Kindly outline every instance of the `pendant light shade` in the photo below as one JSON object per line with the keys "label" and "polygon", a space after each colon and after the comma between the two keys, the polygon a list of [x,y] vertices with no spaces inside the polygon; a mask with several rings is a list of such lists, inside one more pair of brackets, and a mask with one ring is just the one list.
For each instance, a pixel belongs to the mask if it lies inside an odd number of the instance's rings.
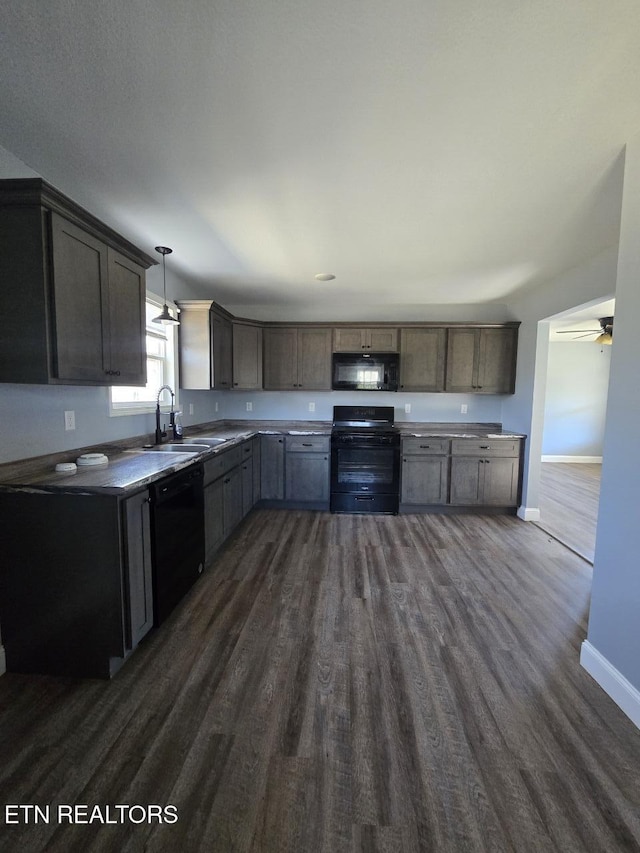
{"label": "pendant light shade", "polygon": [[179,325],[179,320],[175,319],[171,314],[168,307],[166,295],[166,270],[165,261],[166,255],[172,253],[173,249],[163,246],[156,246],[155,250],[163,256],[163,293],[164,303],[162,312],[157,317],[153,318],[153,322],[155,323],[167,325]]}

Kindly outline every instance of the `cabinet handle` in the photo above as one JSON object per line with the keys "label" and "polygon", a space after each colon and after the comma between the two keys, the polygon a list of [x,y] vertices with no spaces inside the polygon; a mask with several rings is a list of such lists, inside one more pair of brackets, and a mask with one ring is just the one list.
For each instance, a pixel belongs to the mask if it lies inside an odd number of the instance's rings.
{"label": "cabinet handle", "polygon": [[489,449],[492,447],[489,445],[483,445],[485,446],[480,446],[480,449]]}
{"label": "cabinet handle", "polygon": [[491,460],[489,459],[485,459],[487,460],[484,460],[486,464],[490,464]]}
{"label": "cabinet handle", "polygon": [[229,484],[227,483],[231,482],[231,478],[227,478],[222,482],[225,484]]}
{"label": "cabinet handle", "polygon": [[302,446],[307,447],[311,447],[313,446],[312,443],[302,443]]}
{"label": "cabinet handle", "polygon": [[429,449],[432,447],[429,445],[420,445],[420,449]]}

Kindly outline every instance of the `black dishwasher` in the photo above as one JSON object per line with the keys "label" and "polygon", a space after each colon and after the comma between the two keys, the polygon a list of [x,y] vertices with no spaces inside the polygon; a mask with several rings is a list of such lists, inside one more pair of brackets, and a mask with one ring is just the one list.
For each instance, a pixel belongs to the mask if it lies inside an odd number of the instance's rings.
{"label": "black dishwasher", "polygon": [[152,517],[152,550],[154,605],[154,624],[159,626],[163,622],[197,579],[204,566],[204,524],[203,465],[199,464],[152,484],[150,488]]}

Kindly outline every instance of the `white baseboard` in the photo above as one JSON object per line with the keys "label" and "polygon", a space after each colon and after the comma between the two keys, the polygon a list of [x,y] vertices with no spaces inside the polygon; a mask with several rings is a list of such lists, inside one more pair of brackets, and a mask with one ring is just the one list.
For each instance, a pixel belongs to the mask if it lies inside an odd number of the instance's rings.
{"label": "white baseboard", "polygon": [[593,678],[639,729],[640,727],[640,692],[586,639],[581,646],[580,664]]}
{"label": "white baseboard", "polygon": [[524,521],[535,522],[540,520],[540,509],[535,507],[528,507],[520,506],[517,510],[517,515],[520,519]]}
{"label": "white baseboard", "polygon": [[6,657],[4,647],[0,644],[0,675],[3,675],[6,671]]}
{"label": "white baseboard", "polygon": [[601,456],[582,456],[560,455],[541,455],[541,462],[562,463],[596,463],[601,464],[603,457]]}

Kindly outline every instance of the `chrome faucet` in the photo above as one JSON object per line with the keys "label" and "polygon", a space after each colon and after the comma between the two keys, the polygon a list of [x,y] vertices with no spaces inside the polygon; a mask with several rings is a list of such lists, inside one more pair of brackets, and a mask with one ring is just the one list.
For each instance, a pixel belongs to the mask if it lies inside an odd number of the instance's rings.
{"label": "chrome faucet", "polygon": [[174,441],[183,439],[183,429],[181,419],[181,412],[174,411],[174,404],[175,394],[173,390],[169,385],[165,384],[160,387],[157,393],[156,404],[156,420],[155,443],[160,444],[167,433],[160,427],[160,397],[163,391],[167,390],[171,395],[170,424],[172,431],[172,437]]}

